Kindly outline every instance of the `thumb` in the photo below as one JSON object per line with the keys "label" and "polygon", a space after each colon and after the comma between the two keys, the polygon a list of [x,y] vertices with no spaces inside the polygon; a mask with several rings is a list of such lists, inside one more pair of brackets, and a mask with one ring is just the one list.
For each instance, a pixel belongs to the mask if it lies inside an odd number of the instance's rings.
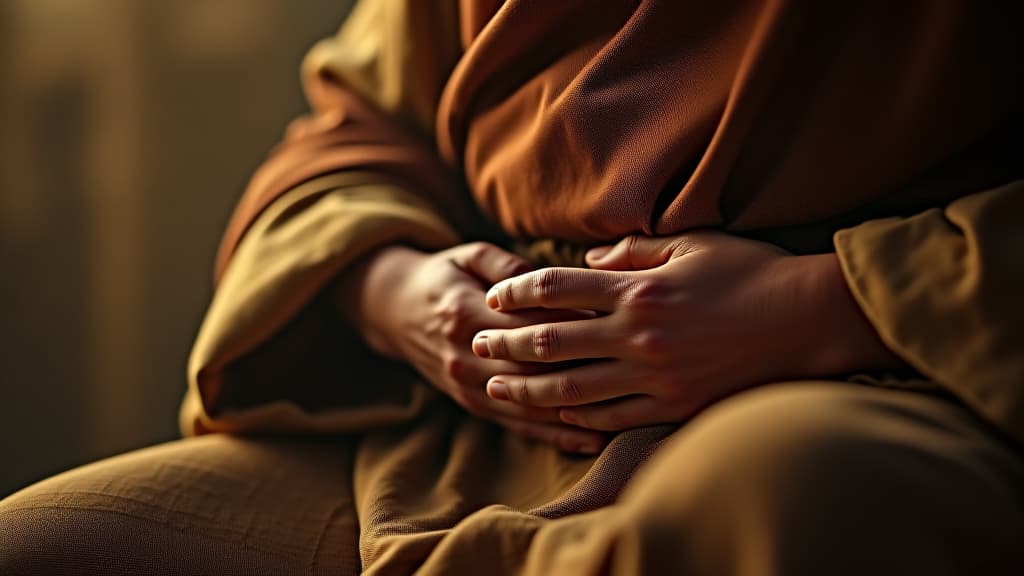
{"label": "thumb", "polygon": [[653,268],[663,265],[671,259],[676,245],[675,238],[655,237],[650,237],[638,235],[632,235],[623,239],[613,246],[601,246],[589,250],[586,255],[586,262],[591,268],[603,270],[617,271],[640,270]]}
{"label": "thumb", "polygon": [[493,244],[482,242],[475,242],[457,247],[452,256],[451,261],[463,270],[482,281],[485,285],[489,286],[506,279],[532,270],[533,266],[524,259]]}

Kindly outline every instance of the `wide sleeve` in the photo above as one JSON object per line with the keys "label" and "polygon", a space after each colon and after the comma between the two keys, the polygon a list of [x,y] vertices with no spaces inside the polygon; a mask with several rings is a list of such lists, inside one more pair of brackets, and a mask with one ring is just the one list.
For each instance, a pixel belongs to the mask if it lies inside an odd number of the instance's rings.
{"label": "wide sleeve", "polygon": [[429,138],[438,98],[460,51],[456,2],[419,2],[415,0],[361,0],[337,35],[316,45],[303,61],[302,80],[312,112],[290,124],[285,137],[253,176],[228,225],[217,256],[215,292],[191,352],[188,368],[189,386],[179,414],[183,433],[262,431],[344,432],[389,424],[413,418],[431,392],[405,367],[372,355],[353,331],[342,325],[325,295],[324,287],[348,265],[380,246],[402,242],[433,251],[456,244],[470,212],[461,184],[439,158]]}
{"label": "wide sleeve", "polygon": [[1024,181],[1016,181],[1002,187],[960,198],[944,209],[933,209],[911,217],[874,220],[836,234],[835,245],[848,283],[858,303],[888,346],[914,368],[972,408],[976,413],[1019,442],[1024,444]]}

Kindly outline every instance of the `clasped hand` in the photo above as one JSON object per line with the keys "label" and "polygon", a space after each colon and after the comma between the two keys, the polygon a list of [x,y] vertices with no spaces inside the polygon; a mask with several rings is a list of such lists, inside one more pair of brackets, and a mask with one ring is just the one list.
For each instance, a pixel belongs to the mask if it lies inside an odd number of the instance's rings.
{"label": "clasped hand", "polygon": [[561,421],[591,429],[610,431],[656,423],[679,422],[718,399],[746,387],[786,374],[785,355],[778,343],[786,318],[798,303],[785,291],[778,266],[790,256],[771,245],[713,232],[696,232],[669,238],[630,237],[614,246],[591,250],[587,257],[591,269],[549,268],[530,272],[496,283],[486,295],[490,308],[507,313],[525,309],[586,310],[597,312],[596,317],[480,331],[473,340],[473,351],[481,358],[534,363],[586,361],[567,368],[531,374],[497,374],[487,381],[487,395],[516,405],[558,408]]}
{"label": "clasped hand", "polygon": [[793,256],[771,245],[718,232],[698,231],[671,237],[628,237],[613,246],[596,248],[587,253],[590,269],[560,268],[532,269],[525,261],[489,243],[464,244],[432,255],[401,247],[387,248],[347,277],[341,300],[347,315],[377,352],[407,361],[431,383],[473,414],[495,421],[520,434],[549,442],[569,451],[597,452],[605,441],[602,433],[651,424],[680,422],[713,403],[742,389],[781,379],[825,376],[848,371],[897,366],[900,362],[885,347],[850,295],[835,255]]}

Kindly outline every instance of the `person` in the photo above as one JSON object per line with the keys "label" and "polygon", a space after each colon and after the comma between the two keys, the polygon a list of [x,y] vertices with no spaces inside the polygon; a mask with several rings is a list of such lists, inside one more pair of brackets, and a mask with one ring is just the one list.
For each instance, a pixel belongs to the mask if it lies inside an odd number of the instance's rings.
{"label": "person", "polygon": [[1024,523],[1024,287],[1024,187],[1020,154],[1020,7],[975,2],[627,1],[361,0],[340,32],[312,49],[302,71],[312,114],[297,121],[255,176],[230,222],[217,259],[217,288],[193,350],[180,424],[188,438],[85,466],[27,488],[0,503],[0,565],[2,573],[495,574],[1017,574]]}

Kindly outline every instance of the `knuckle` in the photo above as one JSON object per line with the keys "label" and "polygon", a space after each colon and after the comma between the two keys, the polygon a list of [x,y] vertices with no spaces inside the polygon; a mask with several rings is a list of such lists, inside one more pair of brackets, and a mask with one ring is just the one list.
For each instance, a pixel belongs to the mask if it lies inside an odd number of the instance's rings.
{"label": "knuckle", "polygon": [[560,342],[558,332],[555,326],[551,325],[544,325],[535,332],[532,339],[532,346],[535,356],[542,361],[550,360],[556,357],[559,351]]}
{"label": "knuckle", "polygon": [[451,319],[447,319],[441,323],[440,328],[441,335],[448,341],[455,341],[460,331],[459,323]]}
{"label": "knuckle", "polygon": [[555,386],[558,397],[561,401],[570,404],[577,404],[583,400],[583,391],[577,380],[571,376],[563,374],[557,377],[555,381]]}
{"label": "knuckle", "polygon": [[527,271],[529,268],[528,264],[519,258],[511,254],[505,254],[502,258],[501,267],[504,277],[509,278],[521,274]]}
{"label": "knuckle", "polygon": [[523,375],[513,379],[509,386],[509,394],[512,399],[519,403],[528,404],[531,402],[530,387],[531,380],[529,376]]}
{"label": "knuckle", "polygon": [[472,242],[466,245],[466,257],[471,262],[477,262],[486,257],[492,248],[492,245],[486,242],[479,241],[475,242]]}
{"label": "knuckle", "polygon": [[666,358],[670,353],[670,344],[668,335],[661,330],[651,329],[638,329],[629,338],[629,344],[641,358],[652,361],[657,361]]}
{"label": "knuckle", "polygon": [[647,277],[637,280],[627,293],[624,304],[635,312],[647,312],[658,313],[670,305],[673,299],[673,288],[658,278]]}
{"label": "knuckle", "polygon": [[459,283],[449,288],[447,292],[447,303],[456,309],[462,311],[467,309],[472,303],[472,298],[476,295],[474,291],[468,287],[463,283]]}
{"label": "knuckle", "polygon": [[456,383],[460,383],[466,371],[466,362],[458,353],[450,352],[443,355],[442,360],[442,370],[445,377],[451,381]]}
{"label": "knuckle", "polygon": [[469,327],[471,319],[471,306],[470,299],[471,295],[469,291],[461,288],[453,288],[440,304],[438,310],[441,321],[440,328],[442,336],[450,340],[463,334]]}
{"label": "knuckle", "polygon": [[497,359],[504,359],[509,357],[508,341],[505,334],[500,331],[488,332],[487,340],[488,346],[491,353],[491,357]]}
{"label": "knuckle", "polygon": [[437,315],[444,319],[450,318],[461,313],[460,311],[461,305],[460,300],[453,290],[445,293],[435,305],[435,311]]}
{"label": "knuckle", "polygon": [[517,281],[506,281],[501,284],[500,292],[498,295],[498,300],[503,307],[511,308],[515,308],[517,298],[516,294],[517,288]]}
{"label": "knuckle", "polygon": [[550,301],[557,296],[560,287],[562,283],[562,275],[557,269],[551,268],[547,268],[537,272],[532,278],[531,287],[535,298],[542,304]]}

